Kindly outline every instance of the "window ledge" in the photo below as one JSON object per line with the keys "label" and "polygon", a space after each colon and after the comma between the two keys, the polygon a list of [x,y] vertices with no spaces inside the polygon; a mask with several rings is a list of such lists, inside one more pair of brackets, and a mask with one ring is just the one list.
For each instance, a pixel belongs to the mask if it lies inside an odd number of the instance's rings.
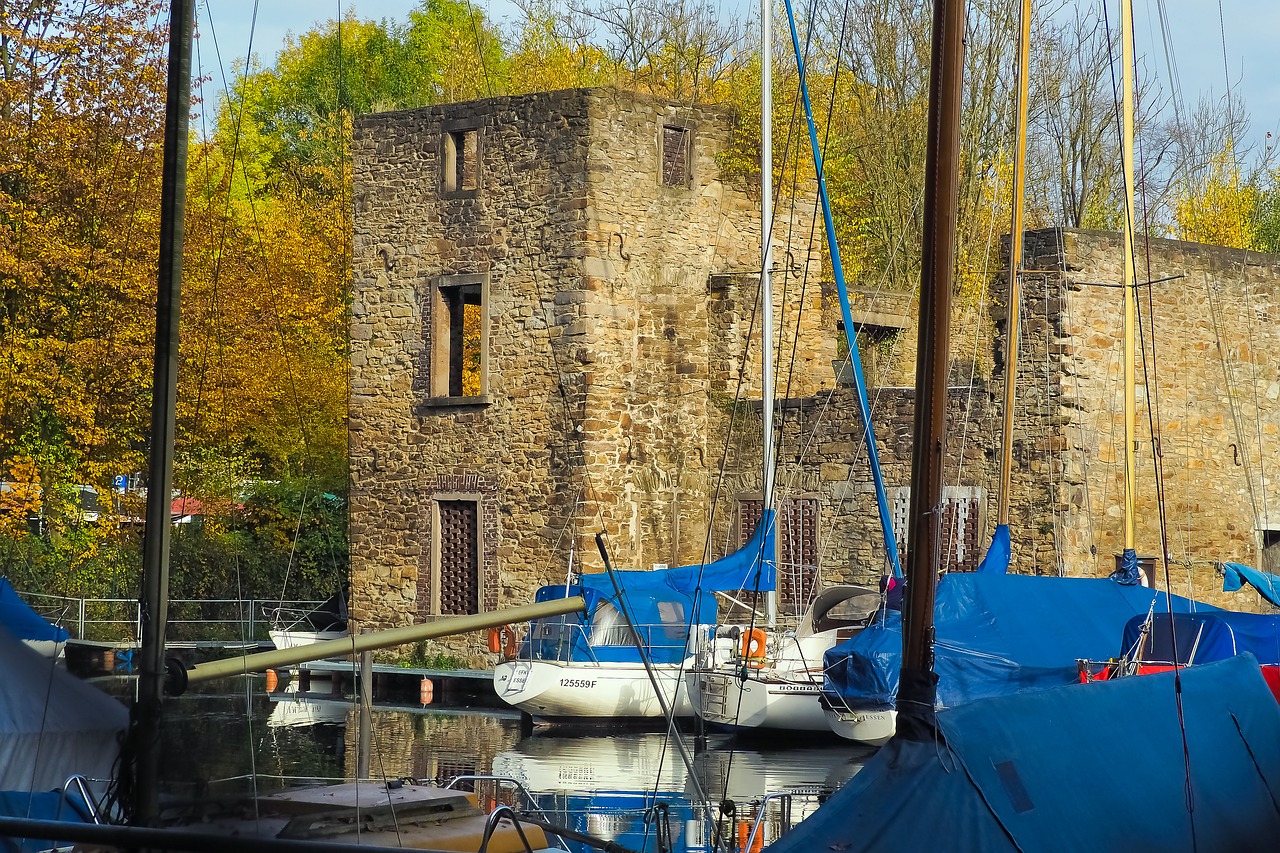
{"label": "window ledge", "polygon": [[476,407],[492,405],[493,400],[490,394],[481,394],[483,395],[469,396],[429,397],[422,401],[424,408],[437,409],[472,406]]}

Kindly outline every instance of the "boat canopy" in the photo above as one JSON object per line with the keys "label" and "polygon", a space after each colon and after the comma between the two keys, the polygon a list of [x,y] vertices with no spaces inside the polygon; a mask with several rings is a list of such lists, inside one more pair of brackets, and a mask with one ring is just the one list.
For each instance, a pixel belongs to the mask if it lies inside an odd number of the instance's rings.
{"label": "boat canopy", "polygon": [[1147,662],[1177,663],[1183,665],[1206,663],[1231,657],[1242,652],[1250,652],[1263,664],[1280,664],[1280,615],[1261,614],[1225,611],[1187,613],[1158,613],[1133,617],[1124,627],[1122,654],[1132,657],[1131,651],[1138,649],[1137,658]]}
{"label": "boat canopy", "polygon": [[1224,575],[1223,592],[1239,591],[1245,584],[1253,586],[1261,596],[1274,606],[1280,607],[1280,576],[1243,565],[1234,563],[1224,563],[1222,567]]}
{"label": "boat canopy", "polygon": [[[585,613],[574,613],[533,621],[520,654],[536,660],[553,660],[567,662],[603,662],[641,663],[643,659],[636,640],[627,629],[626,619],[616,604],[616,596],[605,596],[595,588],[576,585],[543,586],[534,597],[539,602],[581,595],[586,601]],[[647,587],[640,583],[625,586],[628,610],[645,654],[651,663],[678,663],[686,657],[691,624],[714,623],[717,604],[710,593],[684,594],[658,584]],[[645,572],[623,572],[619,575],[652,574]]]}
{"label": "boat canopy", "polygon": [[0,703],[0,791],[36,792],[57,789],[72,774],[79,773],[94,779],[110,778],[119,752],[119,738],[128,725],[128,711],[119,701],[71,674],[51,660],[34,651],[0,627]]}
{"label": "boat canopy", "polygon": [[[1124,585],[1105,578],[1066,578],[1003,574],[949,573],[940,580],[935,607],[935,670],[939,677],[937,694],[940,707],[952,707],[985,697],[1070,683],[1078,677],[1078,659],[1105,659],[1115,654],[1117,637],[1130,617],[1165,610],[1166,593],[1145,587]],[[836,695],[851,709],[884,710],[895,706],[902,652],[902,614],[891,610],[854,637],[826,652],[824,692]],[[1218,610],[1177,596],[1171,596],[1173,611]]]}
{"label": "boat canopy", "polygon": [[68,631],[47,621],[24,600],[16,592],[7,577],[0,577],[0,622],[12,635],[24,640],[64,642],[70,637]]}
{"label": "boat canopy", "polygon": [[626,570],[582,575],[577,584],[544,586],[534,596],[538,603],[582,594],[586,602],[586,612],[533,621],[522,652],[537,660],[592,662],[642,662],[641,651],[627,629],[627,616],[634,625],[645,654],[652,663],[678,663],[686,657],[688,636],[693,625],[715,624],[717,613],[714,591],[770,591],[776,588],[774,511],[767,509],[746,546],[719,560],[700,565],[650,570]]}
{"label": "boat canopy", "polygon": [[[1280,707],[1268,690],[1255,660],[1246,655],[1182,671],[1181,712],[1173,672],[1084,684],[993,698],[937,713],[940,739],[924,742],[895,737],[819,809],[767,849],[767,853],[937,849],[943,837],[946,849],[995,853],[1031,850],[1272,850],[1280,828]],[[1193,801],[1194,814],[1181,807]]]}

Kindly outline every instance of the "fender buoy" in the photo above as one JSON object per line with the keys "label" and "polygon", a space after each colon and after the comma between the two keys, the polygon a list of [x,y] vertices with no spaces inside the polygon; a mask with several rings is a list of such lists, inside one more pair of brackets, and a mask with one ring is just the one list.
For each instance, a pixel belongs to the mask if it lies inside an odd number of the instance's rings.
{"label": "fender buoy", "polygon": [[425,706],[432,703],[433,699],[434,687],[433,683],[429,678],[423,677],[420,684],[420,701],[421,705]]}
{"label": "fender buoy", "polygon": [[508,625],[503,629],[504,635],[504,642],[503,646],[504,654],[507,659],[512,659],[516,658],[518,651],[518,635],[515,626]]}
{"label": "fender buoy", "polygon": [[265,685],[267,692],[275,692],[278,686],[278,673],[273,669],[267,669]]}
{"label": "fender buoy", "polygon": [[501,631],[506,629],[488,628],[488,651],[492,653],[498,653],[502,648],[502,644]]}
{"label": "fender buoy", "polygon": [[760,668],[765,665],[767,636],[763,629],[754,628],[742,633],[740,655],[746,662],[749,667]]}

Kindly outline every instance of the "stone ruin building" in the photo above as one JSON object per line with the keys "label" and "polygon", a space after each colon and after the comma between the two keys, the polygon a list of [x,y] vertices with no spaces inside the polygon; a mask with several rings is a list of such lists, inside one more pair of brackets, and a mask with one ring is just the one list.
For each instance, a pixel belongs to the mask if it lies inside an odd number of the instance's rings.
{"label": "stone ruin building", "polygon": [[[595,542],[601,531],[615,568],[686,564],[720,556],[744,542],[760,512],[759,199],[747,180],[725,174],[723,157],[733,142],[733,116],[718,108],[677,104],[609,88],[508,97],[365,116],[355,126],[355,215],[350,414],[352,615],[360,626],[378,628],[529,603],[537,586],[604,567]],[[1280,415],[1275,293],[1280,260],[1202,246],[1152,241],[1154,342],[1171,553],[1182,560],[1173,589],[1213,600],[1214,559],[1264,564],[1280,542],[1280,509],[1268,488]],[[1116,235],[1050,229],[1029,235],[1013,495],[1014,569],[1037,573],[1106,574],[1119,548],[1115,449],[1120,245]],[[778,486],[784,612],[800,610],[812,584],[872,580],[883,572],[884,555],[854,395],[841,379],[839,307],[831,284],[819,282],[820,245],[811,242],[811,197],[788,209],[774,229],[775,318],[780,356]],[[948,567],[974,569],[994,524],[1004,343],[1000,285],[993,282],[988,367],[951,391],[945,522]],[[908,503],[913,388],[876,388],[873,422],[899,531]],[[855,324],[870,338],[901,342],[888,358],[913,359],[915,314],[907,295],[861,292],[854,307]],[[1138,551],[1160,553],[1149,440]],[[468,637],[457,647],[479,651],[482,640]]]}

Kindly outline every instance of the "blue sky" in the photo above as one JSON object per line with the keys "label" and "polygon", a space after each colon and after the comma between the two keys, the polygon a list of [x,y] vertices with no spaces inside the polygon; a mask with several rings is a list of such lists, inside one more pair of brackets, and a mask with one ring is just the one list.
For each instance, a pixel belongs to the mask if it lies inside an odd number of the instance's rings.
{"label": "blue sky", "polygon": [[[1230,79],[1233,95],[1243,95],[1251,122],[1250,140],[1255,146],[1264,145],[1267,130],[1280,139],[1280,71],[1276,67],[1280,22],[1280,3],[1270,0],[1134,0],[1137,47],[1166,88],[1170,88],[1162,37],[1153,22],[1159,20],[1161,7],[1170,27],[1169,40],[1185,103],[1192,108],[1202,92],[1221,98]],[[317,3],[312,0],[259,0],[255,25],[253,0],[198,0],[198,19],[206,34],[201,43],[203,73],[212,75],[215,90],[222,86],[209,32],[211,26],[224,67],[246,55],[252,34],[253,51],[265,64],[271,64],[287,33],[307,32],[317,20],[333,18],[352,7],[361,18],[406,20],[410,10],[420,5],[420,0],[356,0],[352,2]],[[519,12],[510,0],[476,0],[475,4],[490,20],[511,22]],[[725,0],[724,5],[737,9],[757,8],[751,0]],[[1111,18],[1115,17],[1118,0],[1107,0]]]}

